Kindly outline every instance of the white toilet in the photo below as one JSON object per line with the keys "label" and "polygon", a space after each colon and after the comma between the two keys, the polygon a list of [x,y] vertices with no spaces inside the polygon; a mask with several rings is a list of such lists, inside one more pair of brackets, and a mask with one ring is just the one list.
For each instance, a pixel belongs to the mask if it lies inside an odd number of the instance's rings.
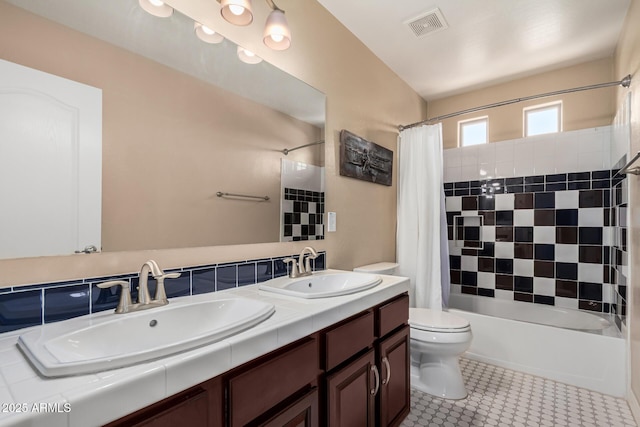
{"label": "white toilet", "polygon": [[[468,321],[461,317],[445,312],[434,311],[423,308],[410,308],[409,317],[411,349],[411,386],[429,394],[448,399],[464,399],[467,395],[458,361],[459,356],[469,348],[472,338],[472,332]],[[357,271],[378,274],[394,275],[398,263],[382,262],[359,267],[353,270]]]}

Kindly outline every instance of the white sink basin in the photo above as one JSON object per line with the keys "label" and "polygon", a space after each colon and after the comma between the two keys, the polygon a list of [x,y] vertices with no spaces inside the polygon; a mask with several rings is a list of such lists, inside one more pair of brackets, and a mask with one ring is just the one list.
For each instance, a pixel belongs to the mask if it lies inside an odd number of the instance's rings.
{"label": "white sink basin", "polygon": [[260,285],[259,289],[267,291],[302,298],[322,298],[338,296],[360,292],[378,285],[382,280],[378,275],[354,272],[326,272],[316,272],[309,276],[292,279],[288,277],[281,277],[264,282]]}
{"label": "white sink basin", "polygon": [[50,377],[90,373],[126,366],[188,350],[218,341],[247,329],[267,319],[275,310],[273,305],[262,301],[240,298],[230,298],[212,301],[198,302],[173,302],[165,307],[126,314],[114,314],[95,318],[85,317],[48,325],[20,336],[17,345],[43,375]]}

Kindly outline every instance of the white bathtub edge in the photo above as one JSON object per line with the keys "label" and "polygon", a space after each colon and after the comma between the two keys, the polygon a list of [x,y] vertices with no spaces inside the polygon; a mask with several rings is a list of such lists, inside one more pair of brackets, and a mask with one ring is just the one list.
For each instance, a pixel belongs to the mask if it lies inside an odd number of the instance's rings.
{"label": "white bathtub edge", "polygon": [[450,310],[469,320],[474,338],[468,351],[465,356],[476,360],[542,377],[618,397],[625,397],[627,393],[625,371],[625,343],[623,339],[498,318],[457,310]]}

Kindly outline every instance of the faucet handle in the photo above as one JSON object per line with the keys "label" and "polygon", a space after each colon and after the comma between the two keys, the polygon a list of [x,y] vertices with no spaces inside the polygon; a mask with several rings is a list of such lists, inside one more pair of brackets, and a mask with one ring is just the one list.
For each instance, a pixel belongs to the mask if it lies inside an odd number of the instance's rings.
{"label": "faucet handle", "polygon": [[290,257],[283,259],[284,264],[285,263],[289,263],[291,264],[291,268],[289,276],[290,278],[294,278],[298,277],[298,267],[297,263],[295,259],[291,257]]}
{"label": "faucet handle", "polygon": [[121,290],[119,302],[115,310],[115,314],[119,314],[128,312],[130,307],[132,304],[131,300],[131,296],[129,286],[130,285],[128,281],[118,280],[108,281],[97,284],[98,288],[105,289],[110,288],[116,286],[121,286]]}
{"label": "faucet handle", "polygon": [[180,277],[181,273],[177,272],[173,273],[164,273],[156,277],[157,283],[155,296],[153,302],[159,302],[163,304],[168,304],[168,300],[166,294],[164,283],[164,279],[172,279]]}

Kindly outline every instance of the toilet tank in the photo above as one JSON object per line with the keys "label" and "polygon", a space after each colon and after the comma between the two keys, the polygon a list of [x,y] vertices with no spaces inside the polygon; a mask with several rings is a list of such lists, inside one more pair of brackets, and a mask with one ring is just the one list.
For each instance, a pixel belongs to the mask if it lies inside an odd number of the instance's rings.
{"label": "toilet tank", "polygon": [[394,275],[399,264],[391,262],[380,262],[376,263],[357,267],[352,271],[374,274]]}

